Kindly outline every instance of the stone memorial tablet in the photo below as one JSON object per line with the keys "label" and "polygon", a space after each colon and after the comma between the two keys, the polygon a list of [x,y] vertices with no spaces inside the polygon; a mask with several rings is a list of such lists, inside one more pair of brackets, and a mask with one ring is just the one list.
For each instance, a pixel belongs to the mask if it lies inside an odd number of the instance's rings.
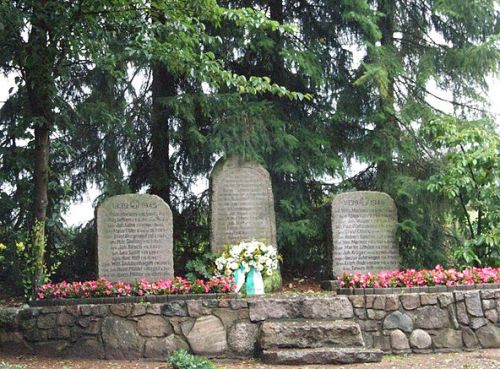
{"label": "stone memorial tablet", "polygon": [[168,205],[159,196],[143,194],[128,194],[110,197],[97,208],[98,262],[98,272],[100,277],[104,277],[111,281],[119,281],[130,282],[144,278],[151,280],[166,279],[174,276],[173,261],[172,213]]}
{"label": "stone memorial tablet", "polygon": [[397,210],[394,202],[389,195],[379,192],[360,191],[344,193],[336,196],[332,202],[331,213],[333,248],[332,252],[333,272],[335,278],[345,272],[377,273],[383,270],[394,270],[399,268],[399,250],[396,238]]}
{"label": "stone memorial tablet", "polygon": [[221,159],[214,168],[211,178],[211,248],[213,252],[219,251],[227,244],[234,244],[244,241],[264,239],[276,247],[276,232],[273,194],[270,176],[266,169],[256,162],[240,161],[238,157],[230,157],[228,160]]}

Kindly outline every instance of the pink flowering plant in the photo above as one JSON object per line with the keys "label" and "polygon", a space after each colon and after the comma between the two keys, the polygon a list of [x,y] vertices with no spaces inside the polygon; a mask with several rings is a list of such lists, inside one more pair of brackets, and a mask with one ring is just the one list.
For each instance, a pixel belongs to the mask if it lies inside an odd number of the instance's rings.
{"label": "pink flowering plant", "polygon": [[215,277],[209,280],[204,280],[198,279],[193,282],[181,277],[177,277],[165,280],[151,281],[144,279],[129,284],[121,281],[115,282],[111,282],[103,278],[94,281],[76,282],[72,282],[48,283],[41,286],[37,291],[37,300],[50,299],[85,298],[131,296],[166,295],[208,294],[209,293],[229,293],[235,291],[235,284],[231,277]]}
{"label": "pink flowering plant", "polygon": [[413,287],[442,285],[449,286],[494,283],[500,283],[500,268],[487,267],[485,268],[470,268],[459,271],[453,268],[445,270],[442,266],[438,265],[433,270],[419,270],[409,269],[402,271],[397,270],[388,272],[384,271],[377,274],[343,273],[338,279],[342,288],[379,288],[402,287]]}

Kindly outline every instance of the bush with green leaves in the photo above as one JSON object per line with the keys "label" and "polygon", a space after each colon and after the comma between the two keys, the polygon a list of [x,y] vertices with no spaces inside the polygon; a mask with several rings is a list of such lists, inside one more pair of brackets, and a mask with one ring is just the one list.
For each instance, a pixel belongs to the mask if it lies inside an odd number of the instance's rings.
{"label": "bush with green leaves", "polygon": [[191,354],[184,350],[179,350],[174,353],[169,357],[168,362],[172,365],[174,369],[219,369],[218,367],[205,357],[195,356]]}
{"label": "bush with green leaves", "polygon": [[447,197],[455,208],[447,215],[450,234],[455,240],[457,245],[454,255],[458,264],[466,266],[500,266],[500,231],[498,226],[500,222],[500,162],[498,158],[500,154],[500,137],[491,122],[485,120],[473,121],[462,121],[450,116],[445,116],[431,122],[425,129],[433,141],[436,150],[442,154],[437,163],[438,167],[435,174],[428,181],[428,189],[432,192],[437,192]]}
{"label": "bush with green leaves", "polygon": [[19,365],[15,365],[3,362],[1,362],[0,365],[0,369],[24,369],[24,367]]}

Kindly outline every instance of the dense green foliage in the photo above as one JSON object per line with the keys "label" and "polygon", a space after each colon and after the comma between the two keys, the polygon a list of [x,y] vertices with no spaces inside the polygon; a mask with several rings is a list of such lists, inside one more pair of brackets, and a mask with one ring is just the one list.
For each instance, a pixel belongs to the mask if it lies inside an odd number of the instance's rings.
{"label": "dense green foliage", "polygon": [[[0,109],[0,243],[7,245],[0,275],[14,287],[22,274],[15,262],[15,243],[21,241],[41,251],[34,262],[33,281],[39,283],[43,278],[39,261],[44,259],[49,271],[58,267],[56,278],[93,279],[95,271],[95,233],[93,222],[76,229],[65,226],[62,216],[72,200],[79,200],[92,184],[102,192],[97,202],[111,195],[144,190],[163,197],[174,213],[175,264],[177,272],[209,273],[191,261],[209,250],[208,191],[195,195],[197,181],[208,176],[217,158],[235,153],[263,164],[271,172],[277,216],[278,246],[284,258],[283,272],[321,271],[326,258],[329,201],[337,192],[354,189],[387,191],[396,201],[399,213],[399,235],[403,266],[428,267],[440,264],[489,264],[498,262],[498,132],[482,104],[486,76],[497,72],[500,58],[498,2],[490,0],[465,1],[445,0],[327,0],[295,1],[283,0],[117,1],[6,0],[0,2],[0,71],[16,78],[16,86]],[[349,178],[352,162],[364,163],[366,169]],[[36,221],[44,223],[38,238],[29,233]],[[453,114],[441,112],[436,101],[452,106]]]}
{"label": "dense green foliage", "polygon": [[218,367],[205,357],[195,356],[191,354],[184,350],[180,350],[175,352],[169,356],[168,361],[175,369],[217,369]]}

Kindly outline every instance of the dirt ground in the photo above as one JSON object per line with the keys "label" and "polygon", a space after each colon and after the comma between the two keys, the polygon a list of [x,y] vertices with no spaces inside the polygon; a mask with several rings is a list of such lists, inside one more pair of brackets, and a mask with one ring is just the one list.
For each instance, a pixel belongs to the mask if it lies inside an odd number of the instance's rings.
{"label": "dirt ground", "polygon": [[[266,365],[256,361],[216,361],[221,368],[232,369],[335,369],[421,369],[429,368],[434,369],[500,369],[500,349],[471,352],[449,353],[426,355],[385,356],[381,363],[369,364],[341,365],[333,366],[334,365],[282,366]],[[172,369],[169,365],[163,362],[139,361],[115,361],[93,360],[68,360],[41,358],[34,356],[23,356],[15,357],[0,353],[0,363],[6,363],[19,366],[23,369]]]}

